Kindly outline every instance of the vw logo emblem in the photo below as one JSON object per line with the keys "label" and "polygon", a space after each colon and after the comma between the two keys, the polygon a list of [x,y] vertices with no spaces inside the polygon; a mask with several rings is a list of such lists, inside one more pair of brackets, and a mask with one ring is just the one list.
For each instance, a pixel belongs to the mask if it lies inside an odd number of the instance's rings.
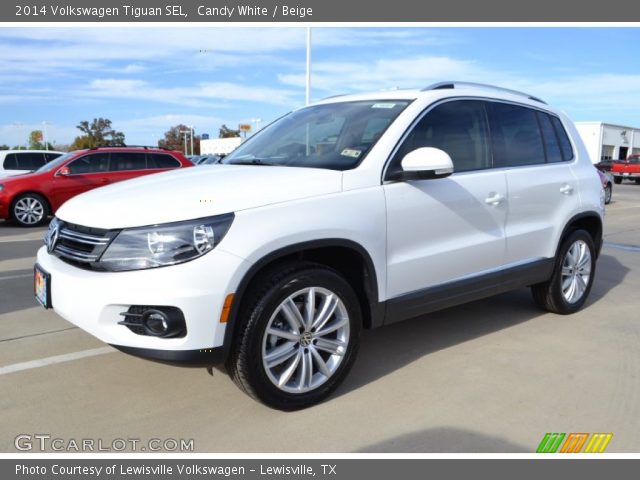
{"label": "vw logo emblem", "polygon": [[59,227],[60,229],[58,222],[48,232],[45,238],[45,245],[46,243],[48,253],[52,253],[55,248],[58,239],[59,233]]}

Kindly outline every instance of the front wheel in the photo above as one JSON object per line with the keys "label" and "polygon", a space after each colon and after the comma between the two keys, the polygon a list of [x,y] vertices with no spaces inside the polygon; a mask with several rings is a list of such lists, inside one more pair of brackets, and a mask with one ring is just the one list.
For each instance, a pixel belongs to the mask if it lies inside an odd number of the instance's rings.
{"label": "front wheel", "polygon": [[614,177],[614,183],[617,184],[621,184],[622,182],[622,178],[620,177]]}
{"label": "front wheel", "polygon": [[539,307],[551,312],[561,314],[570,314],[579,310],[585,302],[590,292],[593,282],[596,264],[596,255],[593,240],[590,234],[584,230],[576,230],[567,236],[562,243],[555,260],[554,270],[550,280],[532,286],[532,292],[534,300]]}
{"label": "front wheel", "polygon": [[297,263],[272,270],[259,278],[254,289],[248,292],[247,307],[241,315],[241,328],[227,366],[233,380],[248,394],[271,407],[283,410],[294,410],[312,406],[330,395],[346,376],[356,357],[362,320],[359,302],[352,288],[338,272],[324,266],[310,263]]}
{"label": "front wheel", "polygon": [[40,195],[33,193],[29,193],[19,196],[13,203],[11,209],[12,218],[22,227],[34,227],[43,223],[47,218],[49,214],[49,208],[45,199]]}

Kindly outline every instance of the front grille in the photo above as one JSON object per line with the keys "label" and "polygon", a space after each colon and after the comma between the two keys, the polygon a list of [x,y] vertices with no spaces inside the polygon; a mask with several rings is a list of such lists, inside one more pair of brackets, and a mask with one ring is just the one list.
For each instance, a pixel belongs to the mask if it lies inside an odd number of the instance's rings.
{"label": "front grille", "polygon": [[120,231],[116,230],[108,230],[92,228],[64,222],[60,222],[60,228],[57,242],[52,253],[64,261],[83,268],[98,269],[97,262],[110,243]]}

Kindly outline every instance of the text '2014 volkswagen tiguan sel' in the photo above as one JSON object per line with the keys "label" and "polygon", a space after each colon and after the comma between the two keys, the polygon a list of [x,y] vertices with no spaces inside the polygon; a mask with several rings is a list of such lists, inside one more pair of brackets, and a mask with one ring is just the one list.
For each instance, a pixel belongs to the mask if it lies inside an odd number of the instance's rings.
{"label": "text '2014 volkswagen tiguan sel'", "polygon": [[244,391],[272,407],[289,410],[309,406],[328,396],[342,381],[355,360],[361,328],[373,328],[520,287],[531,286],[535,303],[552,313],[569,314],[580,309],[589,295],[602,242],[603,188],[571,120],[539,99],[519,92],[481,85],[449,82],[418,90],[403,90],[331,98],[293,112],[269,125],[216,165],[158,174],[100,188],[67,201],[57,212],[38,256],[35,272],[35,292],[42,304],[105,342],[129,354],[165,362],[207,366],[225,364],[232,378]]}

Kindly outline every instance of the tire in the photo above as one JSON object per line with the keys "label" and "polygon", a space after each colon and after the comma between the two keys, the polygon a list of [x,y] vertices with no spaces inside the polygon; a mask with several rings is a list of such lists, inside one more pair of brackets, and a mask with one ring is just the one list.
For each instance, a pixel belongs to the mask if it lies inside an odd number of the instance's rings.
{"label": "tire", "polygon": [[18,196],[11,205],[11,218],[22,227],[35,227],[44,223],[47,219],[50,213],[48,203],[43,196],[33,193],[29,193]]}
{"label": "tire", "polygon": [[617,184],[621,184],[622,182],[622,178],[620,177],[614,177],[614,183]]}
{"label": "tire", "polygon": [[613,185],[609,184],[605,187],[604,191],[605,193],[605,204],[609,204],[611,200],[612,196],[612,186]]}
{"label": "tire", "polygon": [[640,184],[640,179],[636,178],[635,181],[636,184]]}
{"label": "tire", "polygon": [[[357,354],[362,318],[358,299],[352,288],[336,270],[317,264],[301,262],[281,266],[266,272],[258,278],[243,300],[246,306],[240,313],[240,325],[226,367],[235,383],[249,395],[272,408],[289,411],[309,407],[320,402],[331,394],[348,374]],[[323,315],[325,305],[333,307],[331,315]],[[309,298],[313,298],[313,308],[307,309]],[[313,322],[307,315],[307,311],[314,311]],[[319,326],[318,330],[309,328],[309,324]]]}
{"label": "tire", "polygon": [[547,311],[559,314],[571,314],[579,310],[584,304],[591,290],[596,269],[596,253],[592,237],[584,230],[577,230],[570,233],[562,242],[555,259],[554,269],[550,280],[532,286],[532,294],[536,304]]}

